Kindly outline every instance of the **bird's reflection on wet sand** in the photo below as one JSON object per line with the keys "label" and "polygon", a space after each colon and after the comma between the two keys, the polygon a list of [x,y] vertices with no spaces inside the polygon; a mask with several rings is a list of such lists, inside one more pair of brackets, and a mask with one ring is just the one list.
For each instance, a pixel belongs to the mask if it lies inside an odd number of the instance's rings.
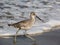
{"label": "bird's reflection on wet sand", "polygon": [[[37,41],[31,41],[29,39],[31,45],[37,45]],[[20,38],[24,38],[22,40],[25,40],[26,37],[25,36],[21,36],[21,37],[20,36],[16,38],[19,38],[20,37]],[[13,39],[13,45],[17,45],[18,42],[18,39],[17,42],[14,42],[14,39]],[[14,37],[13,37],[14,38]],[[23,42],[24,43],[24,42]],[[28,43],[27,43],[28,44]]]}
{"label": "bird's reflection on wet sand", "polygon": [[[30,45],[38,45],[36,44],[38,43],[34,42]],[[13,45],[18,45],[15,43],[13,43]]]}

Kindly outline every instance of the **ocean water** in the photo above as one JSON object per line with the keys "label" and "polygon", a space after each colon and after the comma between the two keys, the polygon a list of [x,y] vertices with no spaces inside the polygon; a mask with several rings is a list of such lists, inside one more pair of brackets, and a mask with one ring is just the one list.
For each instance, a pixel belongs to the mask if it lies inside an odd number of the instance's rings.
{"label": "ocean water", "polygon": [[[1,36],[5,36],[7,35],[10,36],[10,35],[15,35],[16,32],[18,29],[17,29],[11,26],[11,27],[8,26],[8,24],[12,24],[12,23],[15,23],[21,21],[22,20],[28,19],[30,15],[30,12],[35,12],[37,16],[39,16],[39,18],[40,18],[45,21],[44,22],[42,22],[40,20],[36,18],[36,21],[35,23],[31,29],[27,31],[27,34],[34,35],[36,34],[42,35],[43,33],[45,33],[45,32],[49,32],[54,30],[50,30],[54,28],[56,29],[58,27],[60,28],[60,1],[59,0],[0,0],[0,38]],[[6,44],[7,41],[10,42],[10,41],[7,40],[10,40],[10,39],[5,39],[3,40],[3,38],[1,38],[1,39],[3,43],[5,42],[6,45],[10,44],[11,45],[12,43],[11,44],[9,43]],[[19,31],[18,35],[24,35],[24,30],[21,30]],[[58,43],[53,45],[60,45]],[[0,43],[1,45],[4,45],[4,44]],[[28,40],[26,43],[26,45],[27,45]],[[23,39],[21,38],[23,43]],[[28,45],[32,45],[32,44],[28,44]],[[20,43],[16,45],[19,45]],[[21,44],[21,45],[24,45],[24,44]],[[18,40],[19,38],[17,38]],[[6,40],[6,42],[4,40]],[[44,44],[41,44],[44,45]],[[49,44],[52,45],[52,44]],[[51,34],[51,35],[53,35]],[[54,42],[54,43],[56,43]],[[54,34],[55,34],[55,33]],[[59,38],[59,37],[58,37]],[[48,40],[48,39],[47,39]],[[1,42],[1,41],[0,41]],[[21,41],[20,41],[21,42]]]}

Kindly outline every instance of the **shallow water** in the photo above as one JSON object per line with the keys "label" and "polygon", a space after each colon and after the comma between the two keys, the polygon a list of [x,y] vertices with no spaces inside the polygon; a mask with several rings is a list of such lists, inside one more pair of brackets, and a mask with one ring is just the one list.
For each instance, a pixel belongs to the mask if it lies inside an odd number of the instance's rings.
{"label": "shallow water", "polygon": [[13,43],[13,39],[15,38],[11,37],[13,38],[0,38],[0,45],[60,45],[60,29],[55,29],[55,31],[47,32],[43,33],[42,35],[34,36],[34,37],[36,40],[36,42],[34,42],[30,39],[26,37],[22,36],[18,36],[17,39],[17,40],[16,44]]}

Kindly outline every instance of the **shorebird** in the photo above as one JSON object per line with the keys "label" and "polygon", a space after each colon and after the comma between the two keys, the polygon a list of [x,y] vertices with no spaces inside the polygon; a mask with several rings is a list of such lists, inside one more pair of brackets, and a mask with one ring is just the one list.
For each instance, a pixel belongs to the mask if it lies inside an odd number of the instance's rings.
{"label": "shorebird", "polygon": [[21,30],[25,30],[25,33],[24,33],[26,37],[27,37],[33,40],[34,41],[36,40],[27,34],[26,35],[26,31],[30,29],[35,22],[35,20],[36,16],[39,20],[44,21],[38,17],[35,13],[36,12],[31,12],[30,15],[30,19],[25,20],[12,24],[8,24],[8,26],[14,26],[15,28],[19,28],[18,29],[15,35],[14,42],[16,42],[16,38],[19,31],[19,30],[23,29]]}

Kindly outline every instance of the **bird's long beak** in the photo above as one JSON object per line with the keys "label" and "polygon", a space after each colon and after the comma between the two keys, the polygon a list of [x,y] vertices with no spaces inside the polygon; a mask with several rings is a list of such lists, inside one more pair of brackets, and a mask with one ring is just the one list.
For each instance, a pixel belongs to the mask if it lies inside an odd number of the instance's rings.
{"label": "bird's long beak", "polygon": [[43,20],[37,16],[36,15],[37,18],[43,22],[45,21]]}

